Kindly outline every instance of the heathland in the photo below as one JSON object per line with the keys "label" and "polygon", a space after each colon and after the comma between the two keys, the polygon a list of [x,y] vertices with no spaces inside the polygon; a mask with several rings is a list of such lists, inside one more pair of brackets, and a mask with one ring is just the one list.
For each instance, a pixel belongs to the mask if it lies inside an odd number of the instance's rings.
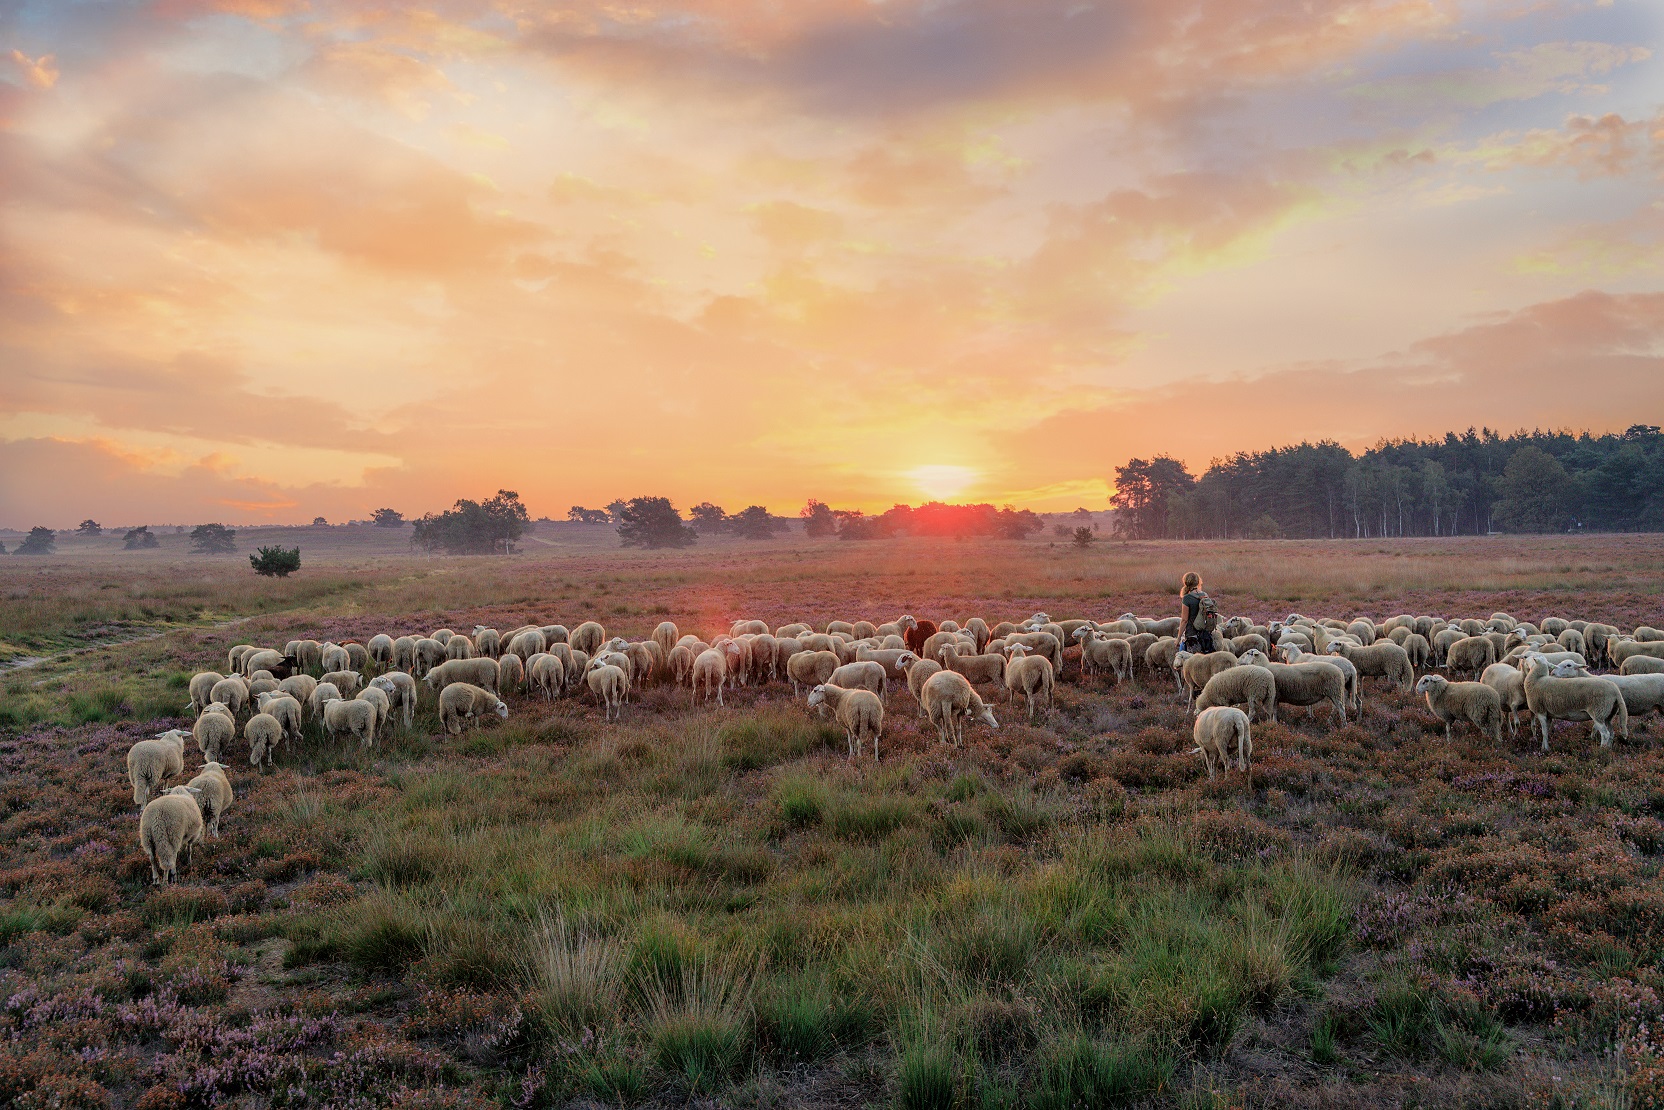
{"label": "heathland", "polygon": [[1583,723],[1559,723],[1546,755],[1522,731],[1499,744],[1460,728],[1452,742],[1420,699],[1367,679],[1363,715],[1342,725],[1296,711],[1254,726],[1253,777],[1207,778],[1172,678],[1139,670],[1129,684],[1080,675],[1071,657],[1050,723],[1032,725],[1000,701],[998,731],[972,725],[963,749],[941,744],[904,689],[889,694],[881,761],[848,759],[843,736],[779,684],[730,692],[726,708],[692,707],[687,690],[649,685],[608,725],[590,698],[509,698],[509,719],[447,737],[426,692],[415,725],[366,750],[310,736],[261,774],[234,748],[236,802],[172,888],[151,887],[123,758],[132,742],[189,722],[186,685],[196,670],[224,670],[230,645],[593,619],[633,639],[667,619],[708,639],[738,620],[1004,619],[1173,615],[1182,571],[1200,570],[1225,615],[1570,617],[1630,627],[1664,622],[1664,537],[1652,535],[1066,545],[1047,541],[722,541],[675,553],[618,550],[605,527],[537,532],[521,556],[425,559],[371,528],[321,531],[293,578],[257,579],[244,559],[61,543],[56,556],[0,558],[0,698],[0,1107],[680,1105],[1112,1106],[1651,1106],[1664,1098],[1664,771],[1654,718],[1603,750]]}

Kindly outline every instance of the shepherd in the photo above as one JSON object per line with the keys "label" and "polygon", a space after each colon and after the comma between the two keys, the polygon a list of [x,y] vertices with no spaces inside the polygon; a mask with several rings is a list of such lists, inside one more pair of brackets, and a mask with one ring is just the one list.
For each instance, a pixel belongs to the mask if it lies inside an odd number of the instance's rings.
{"label": "shepherd", "polygon": [[1185,649],[1193,653],[1202,654],[1216,651],[1215,634],[1219,620],[1217,607],[1212,599],[1201,589],[1202,579],[1197,572],[1187,572],[1182,579],[1181,602],[1183,619],[1180,634],[1180,640]]}

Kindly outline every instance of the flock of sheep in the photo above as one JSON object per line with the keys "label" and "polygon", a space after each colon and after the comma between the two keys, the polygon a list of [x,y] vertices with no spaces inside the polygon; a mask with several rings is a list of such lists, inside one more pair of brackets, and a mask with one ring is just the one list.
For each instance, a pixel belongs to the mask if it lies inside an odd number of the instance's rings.
{"label": "flock of sheep", "polygon": [[[1421,693],[1450,736],[1452,722],[1466,721],[1498,743],[1525,709],[1548,751],[1550,720],[1589,720],[1602,745],[1627,732],[1629,716],[1664,709],[1664,631],[1642,626],[1627,636],[1611,625],[1549,617],[1534,625],[1497,612],[1485,620],[1399,615],[1382,622],[1289,617],[1261,624],[1236,616],[1221,624],[1213,652],[1191,653],[1176,640],[1181,618],[1054,619],[1038,612],[1023,623],[931,622],[906,615],[886,624],[832,621],[820,632],[803,622],[770,629],[762,620],[743,620],[707,643],[666,620],[642,641],[609,636],[600,624],[522,626],[505,633],[478,625],[470,637],[444,628],[428,636],[372,636],[366,643],[293,640],[280,650],[243,644],[229,649],[227,674],[201,672],[189,684],[193,728],[172,730],[133,745],[126,760],[153,882],[173,882],[192,845],[213,834],[234,796],[222,757],[234,743],[240,718],[252,767],[270,767],[279,748],[298,741],[308,720],[331,739],[349,736],[369,746],[395,718],[411,728],[422,683],[435,694],[441,724],[453,736],[469,722],[510,714],[502,694],[519,693],[553,699],[589,692],[610,722],[619,719],[633,689],[670,682],[709,704],[730,688],[789,681],[795,698],[807,687],[810,711],[828,712],[845,731],[852,760],[870,738],[876,761],[890,683],[904,684],[942,741],[960,745],[968,722],[999,723],[976,687],[991,688],[1049,719],[1055,683],[1064,677],[1066,646],[1082,680],[1096,673],[1129,682],[1138,663],[1155,676],[1170,675],[1194,714],[1193,738],[1212,778],[1216,764],[1249,772],[1252,716],[1275,720],[1279,706],[1329,707],[1336,723],[1363,709],[1363,678],[1376,678]],[[183,772],[187,736],[207,762],[183,787],[163,785]],[[1452,681],[1432,668],[1475,679]]]}

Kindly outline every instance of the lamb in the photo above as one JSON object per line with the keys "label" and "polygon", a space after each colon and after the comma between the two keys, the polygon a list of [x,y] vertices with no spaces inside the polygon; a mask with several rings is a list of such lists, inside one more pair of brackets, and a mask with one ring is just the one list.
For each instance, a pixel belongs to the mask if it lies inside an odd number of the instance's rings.
{"label": "lamb", "polygon": [[[1197,746],[1191,752],[1203,755],[1210,780],[1214,777],[1216,757],[1227,773],[1234,766],[1248,775],[1251,788],[1251,771],[1249,762],[1252,750],[1251,729],[1248,715],[1241,710],[1230,706],[1212,706],[1199,713],[1193,727],[1193,738]],[[1236,748],[1234,761],[1230,751],[1233,741]]]}
{"label": "lamb", "polygon": [[1421,678],[1415,686],[1415,691],[1424,695],[1429,708],[1444,724],[1446,742],[1452,740],[1451,723],[1458,719],[1465,719],[1483,734],[1489,735],[1493,742],[1500,744],[1503,712],[1501,697],[1495,688],[1483,682],[1451,682],[1439,675],[1430,674]]}
{"label": "lamb", "polygon": [[1276,694],[1279,704],[1308,707],[1308,717],[1316,705],[1327,701],[1341,724],[1346,722],[1346,678],[1340,670],[1327,660],[1289,664],[1272,663],[1262,652],[1250,651],[1243,656],[1242,663],[1269,669],[1276,683]]}
{"label": "lamb", "polygon": [[1452,673],[1464,671],[1479,675],[1490,665],[1498,661],[1496,646],[1489,638],[1481,635],[1464,637],[1449,645],[1445,653],[1444,667]]}
{"label": "lamb", "polygon": [[264,764],[268,769],[273,763],[273,754],[284,738],[285,730],[283,722],[273,714],[262,712],[252,715],[244,725],[244,735],[249,744],[251,766],[258,768]]}
{"label": "lamb", "polygon": [[211,693],[215,685],[224,680],[224,676],[216,672],[199,672],[191,678],[189,685],[189,696],[188,711],[194,715],[200,714],[211,699]]}
{"label": "lamb", "polygon": [[219,824],[221,816],[234,800],[234,793],[224,766],[216,762],[209,762],[204,764],[197,775],[187,783],[187,788],[198,790],[196,797],[201,817],[205,823],[207,834],[219,838]]}
{"label": "lamb", "polygon": [[812,711],[824,706],[830,709],[835,720],[845,728],[850,760],[858,759],[868,735],[872,739],[875,763],[879,761],[878,743],[883,731],[884,708],[879,696],[866,689],[849,689],[830,683],[816,685],[808,695],[807,706]]}
{"label": "lamb", "polygon": [[1384,677],[1402,692],[1407,692],[1415,682],[1414,668],[1405,649],[1389,640],[1355,647],[1343,641],[1330,643],[1328,654],[1342,656],[1356,667],[1360,676]]}
{"label": "lamb", "polygon": [[979,719],[997,729],[999,725],[991,710],[984,704],[965,676],[950,670],[943,670],[929,677],[923,684],[920,701],[928,720],[937,727],[939,740],[961,746],[963,731],[962,720]]}
{"label": "lamb", "polygon": [[192,846],[203,841],[204,826],[198,800],[201,791],[188,786],[178,786],[151,801],[145,806],[140,818],[139,843],[149,860],[153,885],[175,882],[180,859],[188,866]]}
{"label": "lamb", "polygon": [[[1009,698],[1013,703],[1020,694],[1026,700],[1028,719],[1032,724],[1037,703],[1043,704],[1043,719],[1049,721],[1052,712],[1055,675],[1050,660],[1043,656],[1029,656],[1021,645],[1014,645],[1005,669],[1004,679]],[[910,686],[913,677],[909,674]]]}
{"label": "lamb", "polygon": [[430,637],[426,637],[416,641],[414,649],[414,660],[410,672],[415,678],[423,678],[433,668],[445,662],[447,658],[444,645],[440,641]]}
{"label": "lamb", "polygon": [[1256,666],[1235,666],[1214,674],[1205,684],[1194,704],[1199,717],[1212,708],[1227,706],[1246,706],[1246,714],[1251,719],[1257,707],[1263,718],[1275,721],[1277,701],[1275,679],[1267,670]]}
{"label": "lamb", "polygon": [[881,698],[886,697],[888,684],[888,675],[883,665],[875,662],[857,662],[844,663],[833,671],[827,682],[845,688],[860,688],[870,690]]}
{"label": "lamb", "polygon": [[366,646],[369,660],[374,663],[378,670],[385,671],[393,667],[395,656],[395,642],[392,637],[385,634],[376,634],[370,638]]}
{"label": "lamb", "polygon": [[500,695],[516,692],[524,681],[525,675],[524,666],[520,657],[511,653],[502,653],[497,659],[499,668],[498,689]]}
{"label": "lamb", "polygon": [[1618,673],[1625,676],[1630,675],[1664,673],[1664,659],[1641,655],[1636,655],[1625,659],[1620,665]]}
{"label": "lamb", "polygon": [[625,671],[618,667],[604,662],[599,657],[591,663],[586,675],[586,682],[591,692],[604,709],[604,719],[608,721],[621,720],[622,704],[629,688],[630,683]]}
{"label": "lamb", "polygon": [[448,660],[430,670],[423,680],[431,689],[440,690],[452,683],[464,682],[491,690],[494,694],[498,692],[500,677],[500,664],[491,658],[471,658],[456,660]]}
{"label": "lamb", "polygon": [[392,709],[402,714],[404,727],[409,730],[413,725],[414,715],[417,704],[417,691],[414,680],[407,673],[394,671],[378,676],[369,685],[382,689],[388,696]]}
{"label": "lamb", "polygon": [[324,704],[322,720],[326,735],[332,740],[342,733],[348,733],[358,738],[361,746],[368,747],[373,745],[379,717],[378,707],[370,702],[340,698],[331,700]]}
{"label": "lamb", "polygon": [[321,666],[324,672],[351,670],[351,656],[345,647],[331,642],[323,645],[321,655]]}
{"label": "lamb", "polygon": [[1543,751],[1548,751],[1551,719],[1576,720],[1589,719],[1602,747],[1610,746],[1614,729],[1628,735],[1628,716],[1623,694],[1615,684],[1603,678],[1591,677],[1558,677],[1550,675],[1550,664],[1543,656],[1534,654],[1526,658],[1524,686],[1528,707],[1541,734]]}
{"label": "lamb", "polygon": [[301,735],[303,720],[303,710],[300,701],[288,693],[279,690],[258,695],[257,706],[259,712],[276,718],[282,726],[282,738],[287,741],[298,741]]}
{"label": "lamb", "polygon": [[1238,659],[1232,652],[1226,651],[1198,654],[1180,650],[1175,654],[1172,666],[1179,679],[1180,687],[1187,695],[1187,707],[1194,714],[1196,697],[1209,680],[1217,674],[1238,665]]}
{"label": "lamb", "polygon": [[133,788],[133,800],[142,812],[151,799],[160,795],[163,789],[162,784],[167,778],[182,773],[185,731],[174,729],[158,734],[155,738],[136,742],[127,753],[128,775]]}
{"label": "lamb", "polygon": [[553,701],[566,687],[566,677],[564,664],[559,657],[546,652],[534,655],[527,663],[528,690],[540,691],[546,701]]}
{"label": "lamb", "polygon": [[727,680],[727,665],[723,652],[715,648],[706,648],[695,657],[691,674],[693,704],[697,704],[701,689],[705,691],[707,705],[713,694],[719,706],[724,705],[723,690]]}
{"label": "lamb", "polygon": [[607,639],[604,627],[599,623],[587,620],[571,630],[567,641],[574,650],[593,655]]}
{"label": "lamb", "polygon": [[919,658],[914,652],[906,648],[898,649],[872,649],[861,646],[856,650],[856,661],[868,661],[877,662],[884,666],[888,678],[893,681],[903,681],[906,677],[906,671],[910,660]]}
{"label": "lamb", "polygon": [[1524,690],[1524,672],[1508,663],[1498,663],[1487,667],[1479,680],[1497,692],[1511,737],[1517,730],[1517,713],[1528,708]]}
{"label": "lamb", "polygon": [[199,750],[207,760],[218,762],[223,750],[235,740],[236,728],[233,717],[227,712],[215,712],[212,704],[195,722],[192,733]]}
{"label": "lamb", "polygon": [[472,638],[473,646],[476,655],[494,658],[500,658],[502,651],[502,638],[497,629],[476,624]]}
{"label": "lamb", "polygon": [[350,696],[356,693],[363,683],[361,673],[350,670],[328,671],[321,677],[320,682],[333,684],[345,696]]}
{"label": "lamb", "polygon": [[675,623],[667,620],[656,626],[651,635],[652,640],[658,644],[664,657],[668,661],[681,636],[678,627]]}
{"label": "lamb", "polygon": [[[937,657],[947,669],[961,674],[974,683],[988,683],[999,685],[1004,683],[1006,659],[998,654],[966,655],[962,656],[953,644],[944,644],[937,650]],[[1041,652],[1042,657],[1047,653]]]}

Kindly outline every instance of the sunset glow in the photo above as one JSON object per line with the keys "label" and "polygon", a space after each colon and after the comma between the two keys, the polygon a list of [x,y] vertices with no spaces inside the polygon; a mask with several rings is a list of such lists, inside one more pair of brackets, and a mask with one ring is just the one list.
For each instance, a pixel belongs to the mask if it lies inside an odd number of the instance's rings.
{"label": "sunset glow", "polygon": [[1103,509],[1116,464],[1165,451],[1199,468],[1229,452],[1328,437],[1350,446],[1474,425],[1611,429],[1664,416],[1664,9],[1654,2],[1371,0],[1174,5],[1167,1],[931,0],[520,5],[488,0],[372,5],[349,0],[189,0],[71,5],[39,0],[5,7],[0,28],[0,525],[361,518],[382,504],[413,514],[516,488],[536,516],[644,493],[794,514],[809,496],[851,509],[958,496],[1049,510]]}

